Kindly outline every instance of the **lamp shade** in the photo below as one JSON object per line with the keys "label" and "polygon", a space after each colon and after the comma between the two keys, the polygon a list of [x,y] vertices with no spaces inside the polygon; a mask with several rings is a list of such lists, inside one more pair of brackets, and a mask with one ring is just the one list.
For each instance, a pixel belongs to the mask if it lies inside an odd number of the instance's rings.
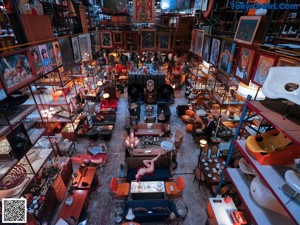
{"label": "lamp shade", "polygon": [[106,99],[109,98],[110,94],[109,96],[109,93],[105,93],[102,95],[104,96],[102,97]]}
{"label": "lamp shade", "polygon": [[202,148],[206,146],[205,145],[207,144],[207,141],[205,139],[201,139],[200,141],[200,145]]}

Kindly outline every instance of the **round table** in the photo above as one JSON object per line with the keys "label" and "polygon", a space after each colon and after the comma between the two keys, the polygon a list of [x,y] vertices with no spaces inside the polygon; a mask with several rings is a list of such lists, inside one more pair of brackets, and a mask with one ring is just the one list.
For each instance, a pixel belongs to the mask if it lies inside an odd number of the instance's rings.
{"label": "round table", "polygon": [[165,151],[173,151],[174,144],[169,141],[162,141],[160,145]]}

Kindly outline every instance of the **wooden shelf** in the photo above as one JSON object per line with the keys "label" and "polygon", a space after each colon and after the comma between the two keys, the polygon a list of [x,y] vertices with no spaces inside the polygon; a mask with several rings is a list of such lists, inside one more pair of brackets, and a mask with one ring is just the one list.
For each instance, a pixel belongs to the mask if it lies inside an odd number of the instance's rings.
{"label": "wooden shelf", "polygon": [[250,191],[250,187],[251,181],[240,169],[232,168],[227,168],[226,171],[230,178],[233,182],[238,192],[240,197],[242,198],[245,203],[245,205],[248,209],[248,210],[251,214],[252,218],[255,222],[256,224],[271,225],[294,224],[294,222],[291,218],[285,217],[284,216],[280,214],[265,208],[264,208],[257,204]]}

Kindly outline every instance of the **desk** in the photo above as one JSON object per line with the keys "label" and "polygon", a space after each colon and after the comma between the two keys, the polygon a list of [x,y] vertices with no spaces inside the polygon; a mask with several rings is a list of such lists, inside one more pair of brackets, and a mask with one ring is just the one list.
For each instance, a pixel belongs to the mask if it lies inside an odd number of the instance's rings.
{"label": "desk", "polygon": [[63,219],[67,219],[71,217],[72,216],[77,220],[78,220],[81,213],[83,207],[84,207],[88,194],[88,190],[74,190],[73,193],[72,198],[73,196],[73,203],[70,205],[68,205],[64,204],[58,216],[58,219],[62,218]]}
{"label": "desk", "polygon": [[211,159],[205,158],[200,161],[201,170],[203,173],[205,177],[206,183],[209,185],[213,185],[219,183],[220,179],[220,174],[218,173],[219,169],[217,168],[216,168],[219,163],[220,167],[224,167],[225,163],[225,162],[223,159],[219,158],[215,159]]}
{"label": "desk", "polygon": [[214,223],[208,225],[233,225],[233,222],[231,218],[230,213],[237,210],[237,209],[234,203],[230,197],[230,200],[227,204],[224,200],[226,199],[222,198],[209,198],[207,206],[207,213],[209,218],[211,218]]}
{"label": "desk", "polygon": [[133,199],[162,199],[164,195],[165,191],[165,186],[163,181],[143,181],[139,182],[135,181],[132,181],[131,184],[130,188],[130,192],[132,195]]}

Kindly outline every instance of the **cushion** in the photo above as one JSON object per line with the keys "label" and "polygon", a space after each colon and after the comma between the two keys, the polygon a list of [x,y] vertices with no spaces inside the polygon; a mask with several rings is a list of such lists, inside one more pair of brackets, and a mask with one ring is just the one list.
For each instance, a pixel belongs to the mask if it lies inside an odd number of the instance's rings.
{"label": "cushion", "polygon": [[188,108],[185,112],[185,114],[189,116],[189,117],[193,116],[195,112],[193,110],[189,109]]}
{"label": "cushion", "polygon": [[202,122],[202,121],[200,117],[200,116],[195,113],[194,112],[194,116],[195,122],[200,123],[198,122]]}
{"label": "cushion", "polygon": [[181,119],[183,120],[181,121],[187,122],[188,122],[188,121],[190,118],[190,116],[186,115],[182,115]]}
{"label": "cushion", "polygon": [[165,212],[168,210],[164,207],[153,207],[152,210],[154,212]]}
{"label": "cushion", "polygon": [[137,207],[133,209],[133,212],[137,213],[138,212],[147,212],[149,211],[145,208],[141,207]]}
{"label": "cushion", "polygon": [[187,124],[186,127],[186,132],[192,132],[193,128],[193,124]]}
{"label": "cushion", "polygon": [[[177,184],[174,182],[166,182],[165,185],[166,190],[166,194],[169,195],[178,194],[179,192],[178,187],[177,189]],[[171,185],[173,188],[173,190],[171,190]]]}

